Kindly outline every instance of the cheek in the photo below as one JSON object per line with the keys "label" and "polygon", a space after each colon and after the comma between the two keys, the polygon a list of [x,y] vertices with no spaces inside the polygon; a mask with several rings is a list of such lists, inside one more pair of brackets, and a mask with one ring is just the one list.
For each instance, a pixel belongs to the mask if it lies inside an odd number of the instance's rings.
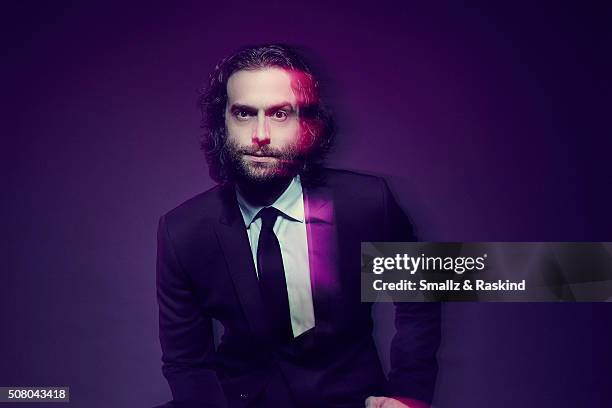
{"label": "cheek", "polygon": [[231,140],[240,143],[244,144],[246,142],[250,142],[252,138],[252,131],[250,127],[245,124],[239,124],[233,123],[229,121],[226,121],[226,131],[228,140]]}
{"label": "cheek", "polygon": [[300,125],[296,122],[288,122],[286,123],[280,123],[275,125],[271,130],[272,141],[274,144],[274,139],[281,144],[287,144],[296,143],[300,138]]}

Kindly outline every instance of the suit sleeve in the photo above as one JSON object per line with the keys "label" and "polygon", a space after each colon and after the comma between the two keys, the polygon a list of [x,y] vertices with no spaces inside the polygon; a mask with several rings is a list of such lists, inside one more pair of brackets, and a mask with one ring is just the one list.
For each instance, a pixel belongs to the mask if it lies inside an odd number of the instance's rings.
{"label": "suit sleeve", "polygon": [[159,333],[162,352],[162,371],[169,384],[175,402],[195,407],[226,407],[227,403],[216,374],[213,368],[213,360],[215,352],[211,318],[204,315],[198,305],[192,289],[191,281],[182,268],[173,247],[164,216],[160,218],[158,230],[157,270],[157,298],[159,309]]}
{"label": "suit sleeve", "polygon": [[[391,368],[389,373],[388,396],[415,399],[431,404],[433,396],[438,368],[436,356],[441,341],[441,304],[437,302],[395,302],[395,323],[396,333],[391,342],[390,355]],[[404,242],[417,240],[412,224],[400,207],[390,191],[386,183],[382,180],[383,200],[385,211],[384,225],[386,241]]]}

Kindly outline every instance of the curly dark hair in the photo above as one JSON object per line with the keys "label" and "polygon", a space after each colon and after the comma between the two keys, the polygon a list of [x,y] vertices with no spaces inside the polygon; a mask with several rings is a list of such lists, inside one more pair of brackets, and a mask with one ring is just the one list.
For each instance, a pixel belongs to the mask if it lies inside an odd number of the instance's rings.
{"label": "curly dark hair", "polygon": [[304,182],[315,182],[319,177],[321,168],[327,154],[333,146],[335,131],[334,121],[330,111],[320,99],[320,83],[303,57],[294,47],[281,44],[270,44],[245,47],[220,61],[210,75],[208,84],[199,91],[198,105],[202,114],[201,127],[204,131],[200,143],[208,164],[210,177],[220,183],[231,181],[232,175],[228,168],[229,161],[225,147],[226,137],[225,112],[227,101],[227,83],[230,76],[239,70],[254,70],[272,67],[276,67],[299,73],[294,89],[299,93],[298,99],[302,101],[299,108],[300,121],[312,138],[311,148],[299,172]]}

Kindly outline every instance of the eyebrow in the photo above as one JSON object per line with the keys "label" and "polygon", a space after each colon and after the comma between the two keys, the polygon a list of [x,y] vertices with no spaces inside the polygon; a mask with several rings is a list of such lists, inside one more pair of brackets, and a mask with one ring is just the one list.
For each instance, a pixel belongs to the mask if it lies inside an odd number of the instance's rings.
{"label": "eyebrow", "polygon": [[[275,104],[267,108],[265,112],[267,115],[275,112],[279,110],[284,109],[289,111],[289,113],[293,113],[295,110],[290,102],[280,102],[282,103]],[[234,104],[230,107],[230,111],[233,112],[238,110],[242,110],[246,111],[250,113],[255,113],[259,110],[256,108],[248,105],[240,104]]]}

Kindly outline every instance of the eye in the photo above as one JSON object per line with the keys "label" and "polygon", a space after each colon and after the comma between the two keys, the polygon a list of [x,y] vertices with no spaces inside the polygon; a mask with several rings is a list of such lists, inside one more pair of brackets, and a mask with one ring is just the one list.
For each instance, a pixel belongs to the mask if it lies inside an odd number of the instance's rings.
{"label": "eye", "polygon": [[288,115],[286,111],[282,110],[277,110],[279,111],[274,112],[272,116],[276,121],[283,121],[287,119]]}
{"label": "eye", "polygon": [[245,121],[243,120],[248,120],[251,115],[247,110],[240,109],[233,112],[234,116],[239,120]]}

